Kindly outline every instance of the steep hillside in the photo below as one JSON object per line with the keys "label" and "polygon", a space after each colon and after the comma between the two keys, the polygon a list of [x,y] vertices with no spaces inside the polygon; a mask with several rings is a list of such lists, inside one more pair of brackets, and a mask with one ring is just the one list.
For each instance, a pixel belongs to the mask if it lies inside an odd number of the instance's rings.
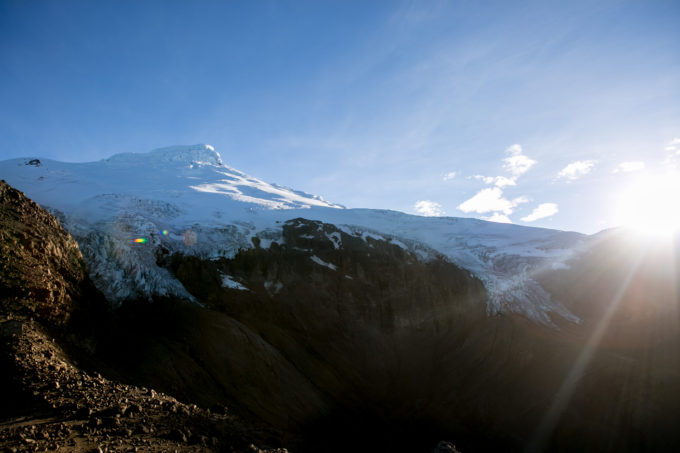
{"label": "steep hillside", "polygon": [[[369,450],[380,445],[400,449],[426,449],[452,431],[439,429],[427,419],[437,403],[433,391],[421,382],[430,378],[442,342],[458,348],[468,334],[487,318],[484,303],[486,295],[480,280],[440,258],[426,262],[389,241],[358,238],[320,222],[297,219],[282,225],[285,244],[271,243],[266,249],[258,245],[240,252],[230,259],[205,260],[176,253],[159,258],[203,307],[159,300],[152,303],[130,301],[117,310],[121,325],[127,326],[125,336],[114,335],[99,354],[107,358],[116,372],[200,405],[227,404],[240,415],[263,421],[291,436],[288,444],[298,451],[318,451]],[[413,428],[387,438],[385,429],[397,423],[407,426],[412,421]],[[350,429],[342,441],[320,447],[326,437]],[[427,414],[411,413],[424,400],[432,401],[420,409]],[[352,420],[359,415],[364,418],[361,426]],[[337,242],[329,242],[327,235],[337,238]],[[367,431],[353,434],[359,427]]]}
{"label": "steep hillside", "polygon": [[24,319],[35,317],[47,325],[54,327],[63,326],[69,318],[78,300],[92,295],[95,291],[86,275],[85,266],[77,244],[66,232],[56,218],[43,210],[34,202],[25,198],[23,194],[13,189],[3,180],[0,185],[0,254],[4,258],[0,262],[0,287],[2,294],[0,301],[0,311],[2,315],[12,315]]}
{"label": "steep hillside", "polygon": [[[388,240],[359,237],[322,222],[297,219],[282,224],[282,243],[258,244],[229,258],[209,259],[172,253],[159,257],[159,265],[167,267],[199,302],[214,312],[209,316],[217,323],[223,314],[272,348],[283,361],[274,364],[254,348],[254,339],[236,343],[231,334],[188,316],[161,329],[158,337],[179,336],[189,349],[186,361],[196,371],[168,380],[157,380],[161,369],[135,367],[141,378],[190,400],[217,399],[295,435],[297,451],[339,451],[388,447],[396,451],[415,451],[442,438],[452,439],[466,451],[501,449],[505,451],[666,451],[680,441],[670,421],[680,409],[677,313],[680,303],[670,284],[677,284],[671,272],[653,273],[662,256],[649,249],[647,272],[637,275],[632,286],[626,286],[627,260],[608,261],[604,250],[622,249],[622,241],[598,242],[594,249],[569,261],[557,272],[534,275],[584,319],[581,325],[559,320],[559,329],[536,324],[520,316],[488,315],[481,301],[487,296],[481,282],[442,258],[424,260]],[[626,307],[657,307],[657,316],[631,316]],[[617,293],[629,302],[611,308],[611,320],[605,311]],[[159,349],[152,349],[133,362],[151,364]],[[269,371],[256,370],[245,358],[267,364]],[[617,319],[628,319],[628,332],[622,335]],[[285,373],[290,368],[304,379],[295,382]],[[640,285],[654,286],[654,292],[639,292]],[[232,353],[215,354],[217,343]],[[325,441],[343,435],[330,447]],[[295,399],[287,402],[281,392]]]}
{"label": "steep hillside", "polygon": [[[141,448],[145,451],[262,451],[251,445],[269,436],[225,414],[215,414],[151,390],[103,378],[97,371],[107,369],[106,360],[91,354],[106,343],[105,338],[116,324],[106,301],[88,279],[78,246],[56,219],[18,191],[0,180],[0,353],[0,447],[9,451],[108,451],[128,451]],[[77,365],[80,360],[86,365],[84,369]]]}

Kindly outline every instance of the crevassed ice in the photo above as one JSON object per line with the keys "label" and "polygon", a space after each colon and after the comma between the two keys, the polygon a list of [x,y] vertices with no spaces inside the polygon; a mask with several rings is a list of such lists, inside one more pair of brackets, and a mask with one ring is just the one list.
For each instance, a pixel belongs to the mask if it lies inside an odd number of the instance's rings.
{"label": "crevassed ice", "polygon": [[108,162],[119,163],[147,160],[160,163],[165,162],[182,162],[187,164],[196,163],[200,163],[216,165],[222,165],[221,155],[210,145],[202,144],[182,146],[175,146],[159,148],[146,153],[122,153],[114,155],[107,159]]}
{"label": "crevassed ice", "polygon": [[[480,278],[489,292],[488,312],[519,312],[538,322],[548,324],[552,313],[579,322],[569,311],[556,301],[532,278],[532,271],[542,265],[558,270],[568,267],[572,252],[586,237],[580,234],[455,218],[426,218],[393,211],[369,209],[329,209],[339,206],[301,192],[266,183],[223,164],[220,155],[209,144],[162,148],[144,154],[124,153],[99,162],[72,164],[41,159],[41,167],[25,165],[25,158],[0,162],[0,174],[11,184],[42,205],[63,213],[62,222],[74,235],[88,261],[90,274],[97,285],[113,300],[123,300],[143,293],[174,294],[191,298],[185,288],[168,271],[156,265],[155,248],[162,246],[168,250],[210,259],[221,256],[232,256],[243,248],[253,247],[252,237],[258,236],[260,247],[267,248],[273,240],[281,242],[281,227],[286,221],[299,217],[335,225],[343,233],[364,239],[387,240],[414,253],[424,261],[441,255]],[[340,232],[325,235],[336,249],[342,246]],[[195,233],[197,242],[189,244],[182,240],[189,229]],[[267,289],[275,293],[282,289],[282,282],[268,282]],[[138,234],[149,240],[143,245],[132,245]]]}

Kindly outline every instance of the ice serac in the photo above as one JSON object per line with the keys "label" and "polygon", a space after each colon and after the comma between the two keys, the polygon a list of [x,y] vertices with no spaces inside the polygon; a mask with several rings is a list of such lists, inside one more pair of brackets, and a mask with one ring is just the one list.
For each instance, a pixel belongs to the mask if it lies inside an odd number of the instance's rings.
{"label": "ice serac", "polygon": [[186,146],[176,146],[160,148],[147,153],[123,153],[112,156],[106,160],[112,163],[120,163],[129,162],[136,163],[142,161],[147,161],[163,163],[168,163],[172,162],[190,165],[195,164],[203,164],[222,165],[221,155],[210,145],[202,144]]}
{"label": "ice serac", "polygon": [[[130,298],[165,296],[193,297],[175,277],[157,262],[164,256],[180,253],[206,259],[234,256],[238,251],[258,245],[267,248],[275,242],[283,243],[282,225],[291,219],[300,218],[322,221],[365,241],[378,240],[389,241],[415,253],[425,262],[440,255],[479,278],[488,291],[487,312],[491,315],[498,313],[516,313],[545,325],[554,325],[554,316],[573,322],[580,320],[546,291],[534,278],[534,273],[549,269],[565,269],[588,238],[580,234],[494,223],[473,219],[420,217],[393,211],[369,209],[347,209],[315,195],[268,183],[226,165],[211,145],[202,145],[165,147],[146,153],[122,153],[97,162],[65,163],[31,157],[0,162],[0,175],[59,217],[77,241],[88,263],[91,278],[110,300],[118,303]],[[342,243],[335,236],[327,238],[334,247],[342,250]]]}

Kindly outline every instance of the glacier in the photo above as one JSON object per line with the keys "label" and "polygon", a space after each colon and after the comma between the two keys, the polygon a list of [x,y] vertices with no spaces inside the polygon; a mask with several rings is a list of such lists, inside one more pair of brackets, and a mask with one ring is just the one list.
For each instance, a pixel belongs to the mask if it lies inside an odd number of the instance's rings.
{"label": "glacier", "polygon": [[[157,265],[159,255],[179,252],[207,259],[233,256],[240,250],[254,247],[255,242],[266,248],[274,242],[283,242],[281,224],[299,217],[336,225],[343,232],[365,240],[388,240],[426,260],[441,256],[479,278],[484,284],[489,295],[487,314],[516,313],[544,325],[554,326],[552,315],[577,323],[581,320],[542,288],[532,275],[543,269],[564,269],[587,246],[589,237],[578,233],[497,223],[467,218],[417,216],[395,211],[376,209],[349,209],[318,196],[265,182],[226,165],[212,146],[200,144],[162,148],[145,153],[121,153],[97,162],[68,163],[31,157],[0,161],[0,177],[55,214],[77,241],[88,264],[90,276],[99,289],[115,304],[134,298],[172,295],[194,300],[193,296],[165,269]],[[335,249],[342,248],[341,238],[337,235],[327,237]],[[224,284],[231,284],[227,276]]]}

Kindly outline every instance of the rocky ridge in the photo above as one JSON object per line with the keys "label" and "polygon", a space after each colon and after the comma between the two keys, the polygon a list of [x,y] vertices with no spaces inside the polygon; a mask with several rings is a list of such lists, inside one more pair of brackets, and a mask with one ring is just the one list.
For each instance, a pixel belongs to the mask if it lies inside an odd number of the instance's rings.
{"label": "rocky ridge", "polygon": [[33,316],[51,326],[60,326],[65,324],[74,308],[78,298],[94,291],[86,275],[86,269],[77,243],[63,228],[56,218],[43,210],[34,202],[28,199],[20,192],[12,188],[2,180],[0,186],[0,253],[3,258],[0,262],[0,286],[3,291],[0,306],[3,312],[25,317]]}
{"label": "rocky ridge", "polygon": [[[151,389],[104,378],[95,369],[105,366],[92,355],[97,346],[92,333],[105,326],[96,324],[106,317],[107,304],[88,279],[78,246],[62,227],[57,219],[3,181],[0,185],[0,253],[2,266],[0,273],[0,367],[3,371],[0,377],[0,445],[8,451],[196,451],[282,452],[286,449],[259,449],[253,445],[270,435],[227,414],[225,406],[215,406],[216,412],[179,402],[174,398]],[[87,364],[84,369],[73,357],[82,358]]]}

